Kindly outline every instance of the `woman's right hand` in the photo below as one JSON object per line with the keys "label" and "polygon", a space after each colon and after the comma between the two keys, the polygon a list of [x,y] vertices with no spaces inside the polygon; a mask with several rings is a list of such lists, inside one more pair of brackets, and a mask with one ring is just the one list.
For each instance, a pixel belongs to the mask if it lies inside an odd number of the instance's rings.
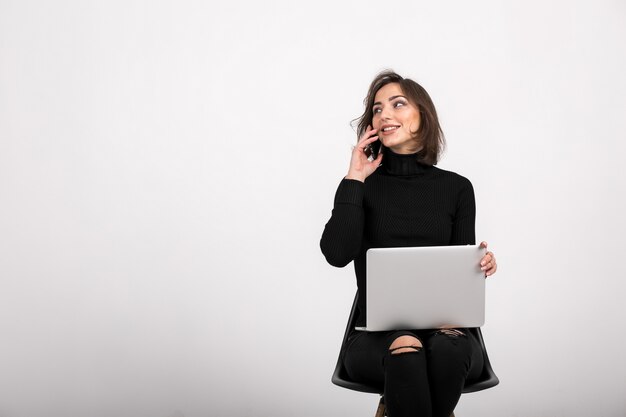
{"label": "woman's right hand", "polygon": [[371,161],[368,158],[364,151],[365,147],[379,139],[377,135],[371,136],[377,132],[377,129],[373,129],[369,125],[368,128],[359,140],[356,146],[352,149],[352,153],[349,170],[346,179],[354,179],[362,182],[378,168],[382,160],[383,152],[379,152],[377,158]]}

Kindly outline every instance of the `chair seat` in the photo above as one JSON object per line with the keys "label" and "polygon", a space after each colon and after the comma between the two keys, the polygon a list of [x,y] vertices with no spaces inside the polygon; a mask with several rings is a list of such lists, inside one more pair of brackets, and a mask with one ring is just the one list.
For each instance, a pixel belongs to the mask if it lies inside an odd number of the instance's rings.
{"label": "chair seat", "polygon": [[[357,290],[353,304],[341,347],[338,360],[333,374],[331,380],[333,384],[349,389],[362,392],[383,394],[383,387],[379,386],[364,384],[351,381],[343,364],[343,358],[345,353],[346,343],[350,331],[355,325],[355,314],[357,306],[358,294]],[[489,360],[480,328],[469,328],[468,330],[476,337],[480,344],[482,350],[484,362],[483,370],[481,375],[478,379],[471,381],[467,380],[462,391],[464,393],[474,392],[490,388],[496,386],[499,382],[499,380],[493,371]]]}

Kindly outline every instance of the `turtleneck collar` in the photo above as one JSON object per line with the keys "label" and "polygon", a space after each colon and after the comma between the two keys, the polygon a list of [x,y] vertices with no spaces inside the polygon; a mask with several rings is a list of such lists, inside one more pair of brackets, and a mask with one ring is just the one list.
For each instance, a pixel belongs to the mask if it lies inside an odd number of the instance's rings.
{"label": "turtleneck collar", "polygon": [[417,156],[418,152],[411,154],[398,154],[393,152],[390,148],[384,147],[383,150],[383,157],[382,166],[387,173],[396,176],[404,176],[421,174],[430,167],[417,161]]}

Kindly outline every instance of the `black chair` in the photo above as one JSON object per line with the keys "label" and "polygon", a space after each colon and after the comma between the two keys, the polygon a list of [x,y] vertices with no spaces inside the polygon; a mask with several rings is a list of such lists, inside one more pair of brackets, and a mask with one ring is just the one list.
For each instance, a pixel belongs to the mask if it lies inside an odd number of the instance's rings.
{"label": "black chair", "polygon": [[[347,326],[344,335],[336,367],[331,380],[333,384],[349,389],[363,392],[380,394],[381,398],[378,409],[376,413],[376,417],[380,417],[384,416],[384,398],[382,397],[383,391],[382,387],[378,387],[355,382],[350,380],[343,364],[343,359],[345,352],[347,338],[351,328],[355,327],[355,312],[357,308],[358,291],[357,291],[350,314]],[[487,354],[480,328],[472,328],[467,329],[476,336],[480,344],[483,353],[484,365],[481,376],[475,380],[467,381],[462,391],[464,393],[470,393],[490,388],[496,386],[499,382],[499,380],[493,371]]]}

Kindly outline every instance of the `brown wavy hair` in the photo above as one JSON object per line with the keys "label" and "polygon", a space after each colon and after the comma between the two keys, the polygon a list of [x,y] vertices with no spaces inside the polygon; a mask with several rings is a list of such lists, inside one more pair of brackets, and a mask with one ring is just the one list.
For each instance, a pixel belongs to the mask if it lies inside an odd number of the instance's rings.
{"label": "brown wavy hair", "polygon": [[[365,109],[363,114],[359,118],[352,120],[351,124],[358,121],[357,130],[357,141],[372,123],[373,117],[373,106],[376,94],[380,88],[390,83],[398,83],[403,93],[411,103],[419,109],[421,120],[420,127],[415,134],[424,147],[417,153],[418,162],[429,165],[436,165],[445,147],[445,138],[439,123],[435,107],[429,95],[423,87],[413,80],[403,77],[391,70],[384,70],[377,75],[370,85],[367,95],[363,101]],[[380,145],[384,149],[384,145]]]}

